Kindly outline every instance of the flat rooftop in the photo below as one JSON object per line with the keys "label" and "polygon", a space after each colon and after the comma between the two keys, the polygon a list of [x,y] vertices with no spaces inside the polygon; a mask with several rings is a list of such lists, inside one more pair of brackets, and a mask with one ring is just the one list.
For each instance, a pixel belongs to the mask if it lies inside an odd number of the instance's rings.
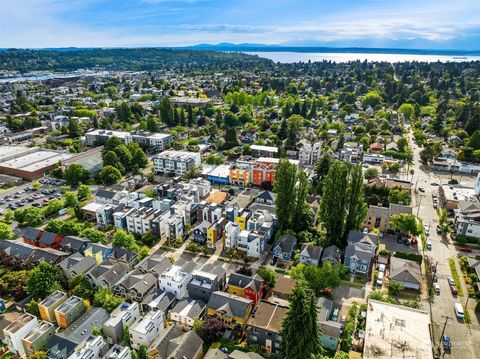
{"label": "flat rooftop", "polygon": [[65,297],[67,295],[63,292],[58,290],[53,293],[40,302],[40,306],[41,305],[45,307],[48,307]]}
{"label": "flat rooftop", "polygon": [[26,324],[33,320],[37,321],[37,318],[30,314],[26,313],[22,315],[16,320],[16,321],[12,323],[7,327],[3,330],[12,333],[16,333],[19,329],[23,328]]}
{"label": "flat rooftop", "polygon": [[476,202],[475,190],[471,187],[466,187],[459,185],[442,185],[442,189],[445,195],[445,199],[448,201],[471,201]]}
{"label": "flat rooftop", "polygon": [[24,340],[28,342],[32,343],[40,337],[46,332],[50,330],[51,328],[55,328],[54,324],[47,322],[43,321],[40,325],[32,329],[23,339]]}
{"label": "flat rooftop", "polygon": [[22,156],[0,163],[0,166],[3,167],[24,170],[24,171],[33,172],[37,170],[42,169],[55,164],[63,160],[68,159],[74,156],[73,154],[56,152],[56,151],[45,150],[41,150],[32,153],[28,153]]}
{"label": "flat rooftop", "polygon": [[73,297],[70,297],[57,308],[56,311],[60,313],[66,313],[79,303],[83,303],[83,300],[79,297],[75,296],[71,296]]}
{"label": "flat rooftop", "polygon": [[9,160],[13,158],[22,156],[22,155],[38,151],[38,148],[32,148],[24,146],[17,146],[9,145],[11,146],[4,145],[6,146],[0,146],[0,162],[8,161]]}
{"label": "flat rooftop", "polygon": [[380,358],[399,359],[409,358],[412,359],[429,359],[433,358],[432,344],[430,336],[430,313],[419,310],[399,305],[395,305],[369,299],[367,310],[364,351],[363,359],[376,359]]}

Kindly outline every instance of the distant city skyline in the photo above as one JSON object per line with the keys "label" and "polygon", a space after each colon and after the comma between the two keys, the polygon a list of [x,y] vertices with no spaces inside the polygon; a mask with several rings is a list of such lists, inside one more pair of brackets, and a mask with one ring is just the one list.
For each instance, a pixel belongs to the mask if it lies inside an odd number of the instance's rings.
{"label": "distant city skyline", "polygon": [[0,48],[96,47],[188,46],[198,44],[239,43],[271,44],[293,46],[370,47],[380,48],[445,49],[480,50],[480,1],[476,0],[415,0],[390,1],[386,0],[338,0],[334,1],[292,0],[241,0],[235,1],[201,0],[0,0]]}

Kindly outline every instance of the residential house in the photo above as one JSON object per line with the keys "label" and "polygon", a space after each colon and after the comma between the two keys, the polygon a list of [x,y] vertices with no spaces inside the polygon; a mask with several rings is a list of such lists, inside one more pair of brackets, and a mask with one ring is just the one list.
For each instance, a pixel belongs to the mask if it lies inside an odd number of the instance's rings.
{"label": "residential house", "polygon": [[287,261],[291,261],[293,258],[297,243],[297,240],[295,236],[289,234],[285,234],[280,236],[280,238],[275,243],[273,249],[273,258],[278,260]]}
{"label": "residential house", "polygon": [[147,353],[147,359],[153,359],[174,358],[203,359],[203,340],[192,330],[185,332],[183,330],[180,326],[174,324],[174,325],[167,327],[153,343]]}
{"label": "residential house", "polygon": [[104,322],[109,319],[109,314],[105,309],[97,307],[92,307],[92,308],[79,317],[75,322],[64,331],[59,334],[59,335],[68,340],[75,343],[77,348],[81,343],[84,343],[91,335],[93,328],[102,328]]}
{"label": "residential house", "polygon": [[246,230],[247,228],[247,223],[252,213],[250,210],[245,209],[241,209],[237,215],[235,219],[235,221],[239,226],[241,231],[242,230]]}
{"label": "residential house", "polygon": [[59,307],[67,298],[67,294],[61,291],[57,290],[41,301],[38,305],[39,313],[42,320],[52,323],[57,324],[55,313],[55,309]]}
{"label": "residential house", "polygon": [[92,257],[85,257],[81,254],[77,252],[68,257],[64,260],[58,265],[60,268],[64,276],[69,280],[70,280],[74,277],[79,274],[85,274],[92,268],[97,265],[96,260]]}
{"label": "residential house", "polygon": [[96,336],[90,335],[87,339],[78,346],[69,358],[70,359],[103,359],[104,355],[108,349],[108,345],[107,344],[102,336]]}
{"label": "residential house", "polygon": [[261,232],[248,230],[241,230],[237,239],[237,249],[245,253],[247,257],[260,258],[263,253],[265,249],[266,241],[267,240],[265,232]]}
{"label": "residential house", "polygon": [[99,264],[105,261],[108,261],[110,255],[112,251],[112,247],[111,247],[97,243],[89,243],[85,249],[84,254],[86,256],[94,257],[98,265]]}
{"label": "residential house", "polygon": [[103,323],[103,332],[108,338],[109,344],[118,344],[123,340],[126,326],[131,327],[140,317],[140,305],[136,302],[132,302],[131,304],[124,302],[117,307],[110,315],[109,319]]}
{"label": "residential house", "polygon": [[317,246],[313,245],[303,244],[301,248],[300,255],[299,259],[300,263],[307,264],[318,265],[320,262],[321,257],[323,249],[321,246]]}
{"label": "residential house", "polygon": [[263,191],[255,198],[255,202],[272,206],[275,205],[276,194],[274,192],[268,191]]}
{"label": "residential house", "polygon": [[18,356],[23,357],[27,354],[26,353],[21,339],[25,337],[33,329],[38,326],[38,321],[36,317],[28,313],[24,313],[14,322],[9,325],[5,328],[3,330],[4,339],[8,347],[9,351]]}
{"label": "residential house", "polygon": [[179,301],[170,312],[170,319],[177,324],[187,330],[192,329],[196,319],[201,319],[204,315],[206,310],[206,306],[205,302],[187,297],[185,297]]}
{"label": "residential house", "polygon": [[59,263],[67,257],[69,256],[69,253],[62,252],[62,251],[51,248],[39,248],[34,250],[33,250],[31,254],[28,259],[28,262],[33,265],[36,266],[43,261],[49,264],[55,265]]}
{"label": "residential house", "polygon": [[187,284],[187,288],[189,297],[207,303],[212,293],[216,291],[220,291],[224,290],[226,283],[226,270],[219,265],[207,265],[201,270],[194,270],[192,273],[192,280]]}
{"label": "residential house", "polygon": [[86,310],[85,305],[82,298],[75,296],[71,296],[62,303],[61,305],[54,309],[55,316],[57,324],[62,328],[65,329],[74,323]]}
{"label": "residential house", "polygon": [[42,248],[47,248],[60,249],[61,244],[63,237],[54,233],[42,230],[37,229],[32,227],[28,227],[23,231],[22,236],[26,243]]}
{"label": "residential house", "polygon": [[336,246],[335,245],[331,245],[323,249],[321,261],[323,263],[328,260],[331,264],[340,264],[342,263],[341,258],[341,253],[340,249]]}
{"label": "residential house", "polygon": [[374,206],[370,205],[368,209],[367,215],[364,222],[364,228],[371,230],[374,228],[378,228],[381,232],[390,231],[392,230],[389,226],[389,221],[392,215],[397,214],[412,214],[412,207],[398,204],[392,204],[388,207]]}
{"label": "residential house", "polygon": [[172,267],[161,275],[158,279],[159,287],[161,289],[168,292],[174,293],[177,299],[179,300],[186,294],[187,290],[187,285],[192,278],[192,272],[196,265],[194,262],[188,262],[182,267],[176,265],[172,265]]}
{"label": "residential house", "polygon": [[292,292],[295,285],[295,280],[288,276],[285,275],[281,275],[277,277],[275,285],[272,291],[272,297],[288,301],[289,297]]}
{"label": "residential house", "polygon": [[227,249],[234,249],[238,246],[237,245],[238,238],[240,234],[240,226],[236,223],[229,221],[228,221],[225,227],[224,236],[224,248]]}
{"label": "residential house", "polygon": [[226,292],[237,295],[244,298],[252,300],[255,305],[262,297],[264,290],[266,287],[265,281],[259,276],[257,274],[252,277],[237,273],[232,273],[229,278],[226,289]]}
{"label": "residential house", "polygon": [[116,344],[115,343],[105,355],[104,359],[132,359],[130,347],[126,347]]}
{"label": "residential house", "polygon": [[84,254],[84,252],[86,248],[90,242],[90,240],[86,238],[82,238],[77,236],[68,236],[64,237],[60,245],[60,250],[71,253],[77,253]]}
{"label": "residential house", "polygon": [[193,235],[192,239],[193,241],[203,245],[207,242],[207,234],[208,228],[210,228],[211,224],[209,221],[205,220],[195,227],[193,231]]}
{"label": "residential house", "polygon": [[133,268],[134,267],[136,263],[137,253],[133,251],[124,248],[116,247],[112,247],[112,248],[108,256],[107,260],[114,263],[118,263],[119,262],[127,264],[129,268]]}
{"label": "residential house", "polygon": [[207,230],[207,243],[209,247],[214,248],[221,239],[223,239],[224,232],[226,221],[224,217],[220,218],[212,224],[211,225]]}
{"label": "residential house", "polygon": [[143,273],[149,273],[153,274],[157,278],[171,266],[171,264],[168,258],[157,255],[151,255],[146,257],[141,261],[138,264],[136,268]]}
{"label": "residential house", "polygon": [[27,334],[21,339],[24,350],[27,356],[31,356],[34,352],[41,351],[46,346],[48,342],[55,333],[55,328],[54,324],[48,322],[42,321],[39,325],[34,328]]}
{"label": "residential house", "polygon": [[281,348],[282,340],[281,333],[283,320],[286,316],[288,309],[288,307],[266,301],[260,301],[254,315],[248,321],[246,332],[247,343],[259,345],[262,351],[269,353],[277,354],[281,353]]}
{"label": "residential house", "polygon": [[175,294],[161,290],[162,289],[158,289],[150,294],[143,300],[141,304],[142,312],[145,313],[149,311],[158,311],[162,313],[167,313],[173,306],[176,301],[176,297]]}
{"label": "residential house", "polygon": [[131,347],[138,350],[141,345],[145,345],[148,349],[152,343],[160,334],[164,327],[164,322],[163,313],[156,311],[149,311],[144,317],[129,328],[129,332],[131,344]]}
{"label": "residential house", "polygon": [[457,235],[461,235],[476,238],[480,238],[480,202],[464,201],[459,201],[458,208],[454,210],[455,215],[454,220],[454,225]]}
{"label": "residential house", "polygon": [[157,288],[157,278],[153,274],[149,273],[144,273],[137,269],[136,269],[128,273],[121,279],[112,287],[113,292],[116,296],[125,298],[140,302],[151,292]]}
{"label": "residential house", "polygon": [[320,339],[323,347],[333,352],[337,350],[342,332],[342,323],[335,321],[330,320],[333,310],[333,301],[324,297],[321,297],[317,299],[316,307],[317,305],[317,324],[321,331]]}
{"label": "residential house", "polygon": [[253,306],[253,301],[228,293],[217,291],[212,294],[207,305],[207,312],[209,316],[218,318],[224,322],[227,328],[242,331],[244,328],[250,316]]}
{"label": "residential house", "polygon": [[359,231],[350,231],[348,236],[347,245],[345,252],[344,264],[351,273],[368,276],[372,267],[373,261],[376,254],[376,243],[377,239],[375,234],[371,234]]}
{"label": "residential house", "polygon": [[421,267],[417,262],[396,257],[392,256],[390,260],[389,280],[392,281],[394,280],[403,284],[406,289],[411,289],[415,290],[420,291],[422,280]]}
{"label": "residential house", "polygon": [[111,288],[128,273],[129,269],[128,265],[122,262],[114,263],[106,261],[92,268],[86,275],[87,279],[91,282],[94,287],[106,287]]}

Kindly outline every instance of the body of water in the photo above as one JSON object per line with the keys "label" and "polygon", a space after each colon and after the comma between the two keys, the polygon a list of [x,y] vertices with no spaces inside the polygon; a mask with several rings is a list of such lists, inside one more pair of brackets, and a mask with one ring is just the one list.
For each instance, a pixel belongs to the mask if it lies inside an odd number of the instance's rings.
{"label": "body of water", "polygon": [[411,61],[426,62],[455,62],[476,61],[480,61],[480,56],[429,55],[417,54],[394,54],[372,53],[317,53],[295,52],[246,52],[249,54],[256,55],[273,60],[274,62],[287,63],[315,61],[330,61],[339,63],[359,60],[362,61],[366,60],[370,62],[388,62],[392,63],[397,62],[407,62]]}

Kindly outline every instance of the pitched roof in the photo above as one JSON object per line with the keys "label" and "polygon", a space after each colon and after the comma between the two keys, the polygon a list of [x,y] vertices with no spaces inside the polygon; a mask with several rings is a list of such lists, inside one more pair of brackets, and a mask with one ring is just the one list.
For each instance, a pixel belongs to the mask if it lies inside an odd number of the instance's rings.
{"label": "pitched roof", "polygon": [[217,291],[211,294],[207,307],[210,309],[217,311],[224,311],[230,316],[235,316],[241,318],[245,317],[248,310],[252,305],[253,301],[248,299],[242,298],[233,294]]}
{"label": "pitched roof", "polygon": [[296,237],[290,234],[285,234],[281,236],[280,237],[274,247],[275,248],[279,246],[283,253],[284,252],[292,252],[295,248],[297,241]]}
{"label": "pitched roof", "polygon": [[49,359],[66,359],[74,352],[75,348],[78,344],[75,342],[57,334],[54,334],[48,342],[46,346],[47,355]]}
{"label": "pitched roof", "polygon": [[232,273],[229,278],[228,283],[228,285],[232,285],[241,288],[245,289],[246,288],[252,288],[257,293],[264,281],[263,279],[262,279],[257,275],[256,274],[252,277],[237,273]]}
{"label": "pitched roof", "polygon": [[165,312],[170,308],[172,304],[176,299],[175,294],[158,289],[154,292],[148,295],[142,302],[143,307],[148,306],[157,310]]}
{"label": "pitched roof", "polygon": [[206,309],[206,305],[203,301],[197,300],[191,299],[193,298],[186,297],[179,302],[175,305],[171,312],[174,313],[178,313],[183,316],[191,318],[196,318]]}
{"label": "pitched roof", "polygon": [[417,262],[396,257],[392,256],[390,260],[390,279],[396,280],[402,282],[416,282],[421,285],[422,278],[420,265]]}
{"label": "pitched roof", "polygon": [[340,250],[337,246],[333,245],[327,247],[323,250],[322,257],[322,261],[325,260],[333,260],[337,262],[340,262],[341,260],[341,254]]}
{"label": "pitched roof", "polygon": [[323,248],[321,246],[317,246],[313,245],[303,244],[302,247],[300,254],[302,256],[310,257],[310,258],[319,260],[322,253]]}
{"label": "pitched roof", "polygon": [[148,353],[152,356],[163,358],[194,358],[197,352],[202,350],[203,340],[193,331],[183,332],[182,328],[176,325],[168,327],[161,333],[159,338],[154,342]]}
{"label": "pitched roof", "polygon": [[22,232],[22,237],[26,240],[37,241],[40,236],[41,236],[42,232],[43,231],[32,227],[26,227]]}
{"label": "pitched roof", "polygon": [[258,305],[254,315],[249,319],[248,324],[249,325],[265,329],[269,331],[279,333],[281,330],[282,322],[286,315],[289,308],[280,305],[265,301],[261,301]]}
{"label": "pitched roof", "polygon": [[288,276],[284,275],[277,277],[275,285],[273,291],[275,293],[283,294],[287,295],[291,293],[295,285],[295,280]]}
{"label": "pitched roof", "polygon": [[47,245],[51,245],[54,244],[56,239],[61,236],[58,235],[54,233],[46,231],[43,231],[43,233],[39,239],[37,240],[41,243],[43,243]]}
{"label": "pitched roof", "polygon": [[60,335],[64,338],[76,343],[77,345],[81,343],[90,336],[92,331],[93,327],[102,328],[103,324],[110,316],[106,310],[102,308],[97,307],[93,307],[88,311],[86,312],[64,331]]}
{"label": "pitched roof", "polygon": [[100,197],[109,199],[113,199],[115,197],[116,193],[117,192],[110,191],[103,189],[98,189],[95,195],[96,197]]}
{"label": "pitched roof", "polygon": [[62,249],[66,250],[79,251],[83,245],[87,243],[87,244],[90,243],[90,240],[86,238],[82,238],[77,236],[67,236],[65,237],[64,237],[61,243],[61,245]]}
{"label": "pitched roof", "polygon": [[274,201],[276,197],[276,194],[270,191],[262,191],[256,198],[256,199],[260,199],[266,201]]}
{"label": "pitched roof", "polygon": [[91,269],[96,265],[96,260],[92,257],[85,257],[79,253],[75,253],[59,263],[59,267],[70,272],[73,272],[77,274],[84,273],[88,272]]}

